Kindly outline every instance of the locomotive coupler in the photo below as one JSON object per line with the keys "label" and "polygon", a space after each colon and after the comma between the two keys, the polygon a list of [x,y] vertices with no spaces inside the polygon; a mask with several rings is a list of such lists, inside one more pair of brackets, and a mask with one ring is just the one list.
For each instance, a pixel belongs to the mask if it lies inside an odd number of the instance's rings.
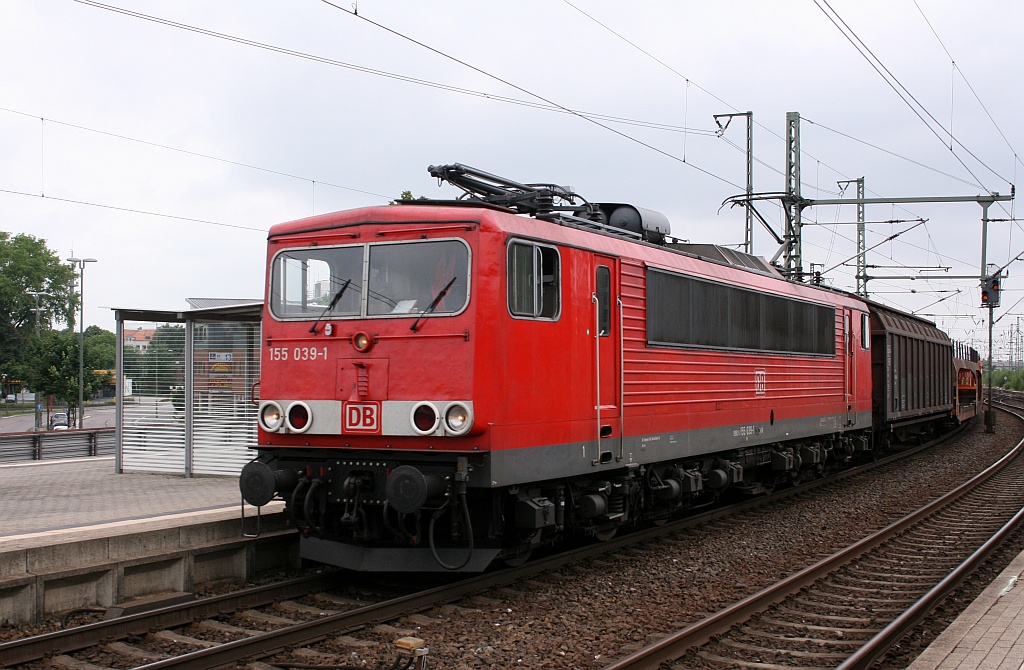
{"label": "locomotive coupler", "polygon": [[347,500],[343,512],[338,519],[340,525],[353,527],[353,537],[365,537],[367,531],[365,515],[362,505],[361,494],[373,492],[374,481],[372,475],[366,474],[348,476],[342,486],[342,490]]}

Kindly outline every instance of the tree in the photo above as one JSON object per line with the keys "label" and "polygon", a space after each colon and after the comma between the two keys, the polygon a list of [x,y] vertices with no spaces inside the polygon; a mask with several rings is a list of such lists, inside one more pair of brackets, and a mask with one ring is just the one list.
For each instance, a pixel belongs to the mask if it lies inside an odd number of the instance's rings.
{"label": "tree", "polygon": [[416,198],[410,190],[406,190],[401,192],[401,194],[397,200],[390,201],[389,204],[394,205],[398,204],[403,201],[407,201],[416,199],[421,200],[426,200],[427,198],[423,196]]}
{"label": "tree", "polygon": [[84,334],[86,357],[94,361],[95,369],[102,369],[107,370],[114,369],[116,365],[116,334],[93,325],[85,329]]}
{"label": "tree", "polygon": [[41,331],[49,331],[55,323],[73,326],[78,297],[71,291],[75,271],[46,246],[46,241],[26,234],[15,234],[0,230],[0,371],[11,377],[25,379],[28,375],[26,365],[35,348],[36,298],[25,291],[40,291],[50,294],[39,296],[40,315],[39,320]]}
{"label": "tree", "polygon": [[[78,335],[69,328],[63,331],[46,331],[34,345],[30,365],[26,366],[27,372],[25,380],[31,388],[43,396],[51,395],[74,412],[78,404],[79,360],[78,350],[79,340]],[[97,353],[91,353],[86,346],[84,358],[83,395],[88,398],[95,394],[109,379],[109,375],[97,375],[92,370],[109,368],[98,366],[104,362]]]}

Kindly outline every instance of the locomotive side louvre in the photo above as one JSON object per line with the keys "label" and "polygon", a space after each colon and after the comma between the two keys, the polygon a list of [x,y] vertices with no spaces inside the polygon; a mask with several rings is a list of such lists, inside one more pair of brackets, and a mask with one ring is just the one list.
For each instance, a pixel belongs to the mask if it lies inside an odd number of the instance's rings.
{"label": "locomotive side louvre", "polygon": [[[783,281],[682,257],[670,266],[662,256],[656,263],[624,262],[625,321],[628,325],[624,356],[626,449],[644,462],[706,454],[746,446],[778,443],[870,426],[870,357],[860,346],[861,305],[845,296],[792,285]],[[740,302],[742,307],[756,312],[747,322],[756,329],[772,317],[771,308],[789,309],[795,305],[824,315],[828,322],[822,323],[817,356],[787,351],[767,332],[735,334],[747,347],[687,343],[667,344],[655,341],[648,330],[658,306],[649,299],[650,278],[667,274],[681,281],[714,285],[718,296]],[[684,314],[671,314],[674,319],[694,321],[717,309],[729,319],[729,305],[690,302]]]}

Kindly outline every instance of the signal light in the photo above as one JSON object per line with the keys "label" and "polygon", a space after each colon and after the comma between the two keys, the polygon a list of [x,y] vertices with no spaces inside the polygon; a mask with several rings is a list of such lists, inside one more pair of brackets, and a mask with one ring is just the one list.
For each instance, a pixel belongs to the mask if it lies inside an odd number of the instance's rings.
{"label": "signal light", "polygon": [[1001,276],[997,274],[984,279],[981,289],[981,307],[999,307]]}
{"label": "signal light", "polygon": [[286,423],[290,431],[294,433],[302,433],[309,429],[311,425],[312,414],[308,405],[301,400],[292,404],[288,409],[286,416]]}
{"label": "signal light", "polygon": [[359,352],[364,353],[370,350],[373,344],[373,339],[366,333],[361,331],[354,334],[351,339],[354,348]]}

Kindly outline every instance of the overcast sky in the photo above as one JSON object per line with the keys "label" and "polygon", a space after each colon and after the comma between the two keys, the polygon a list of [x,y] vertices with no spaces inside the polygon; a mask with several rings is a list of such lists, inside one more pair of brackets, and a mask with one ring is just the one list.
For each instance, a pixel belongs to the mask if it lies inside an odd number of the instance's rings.
{"label": "overcast sky", "polygon": [[[755,191],[783,191],[785,112],[801,113],[803,197],[837,198],[837,180],[865,177],[869,197],[1006,195],[1024,170],[1016,151],[1023,146],[1024,4],[1015,2],[931,0],[619,1],[562,0],[387,2],[343,0],[335,7],[319,0],[110,0],[112,6],[62,0],[0,0],[0,230],[42,237],[59,255],[98,258],[85,272],[86,323],[114,329],[112,307],[179,309],[187,297],[262,298],[266,231],[275,223],[331,211],[383,203],[409,189],[417,195],[452,197],[425,172],[429,164],[460,162],[519,180],[567,184],[591,201],[629,202],[666,213],[680,239],[736,245],[743,242],[743,211],[719,206],[745,188],[745,120],[738,117],[720,138],[711,115],[752,110],[755,118]],[[975,276],[981,271],[981,207],[976,203],[868,206],[867,221],[909,221],[868,225],[869,247],[925,218],[927,223],[881,245],[868,257],[874,275]],[[876,299],[929,315],[956,337],[980,344],[984,333],[977,280],[879,280],[868,285]],[[807,208],[803,253],[806,261],[830,268],[855,255],[854,206]],[[1002,266],[1024,250],[1024,229],[1018,221],[990,224],[987,259]],[[1024,290],[1019,261],[1009,268],[997,332],[1016,325]],[[855,268],[841,265],[825,276],[834,286],[853,289]],[[754,252],[771,258],[778,245],[758,226]],[[1015,202],[991,208],[994,220],[1017,217]],[[877,58],[873,67],[850,42],[857,39]],[[777,205],[761,207],[776,228],[781,218]],[[597,124],[557,108],[602,115]]]}

